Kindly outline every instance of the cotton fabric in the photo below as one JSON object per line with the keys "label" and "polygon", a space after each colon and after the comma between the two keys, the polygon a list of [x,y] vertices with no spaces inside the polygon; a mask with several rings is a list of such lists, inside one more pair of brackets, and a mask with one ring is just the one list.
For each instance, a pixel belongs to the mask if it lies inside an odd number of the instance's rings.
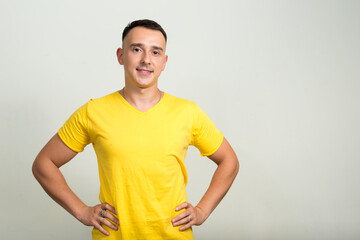
{"label": "cotton fabric", "polygon": [[92,232],[93,239],[113,239],[120,240],[147,239],[151,240],[162,239],[193,239],[192,229],[181,231],[172,226],[171,219],[180,213],[175,211],[175,207],[182,203],[187,201],[185,187],[188,181],[188,177],[184,162],[188,146],[192,145],[199,149],[201,156],[208,156],[214,153],[222,143],[223,135],[203,111],[193,102],[164,93],[162,99],[152,108],[144,112],[140,111],[128,103],[118,91],[104,97],[90,100],[76,111],[72,115],[60,129],[58,133],[63,142],[72,150],[78,152],[82,152],[87,144],[92,143],[98,160],[100,184],[100,191],[99,198],[102,203],[106,202],[115,207],[120,222],[118,232],[104,226],[110,233],[109,238],[94,228]]}

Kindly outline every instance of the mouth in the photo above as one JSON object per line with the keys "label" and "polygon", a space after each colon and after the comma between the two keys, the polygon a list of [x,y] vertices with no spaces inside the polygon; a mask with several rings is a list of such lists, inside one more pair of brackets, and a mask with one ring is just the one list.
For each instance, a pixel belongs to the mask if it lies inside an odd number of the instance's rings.
{"label": "mouth", "polygon": [[150,69],[140,68],[136,68],[136,70],[142,74],[148,75],[152,73],[154,71]]}

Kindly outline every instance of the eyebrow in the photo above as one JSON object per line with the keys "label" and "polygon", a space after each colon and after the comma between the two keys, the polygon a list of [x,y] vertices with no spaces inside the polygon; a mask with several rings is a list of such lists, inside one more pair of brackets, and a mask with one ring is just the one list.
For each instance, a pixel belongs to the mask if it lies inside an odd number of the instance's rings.
{"label": "eyebrow", "polygon": [[[144,44],[140,43],[133,43],[129,45],[131,46],[129,47],[139,47],[144,48]],[[162,48],[158,46],[154,45],[150,47],[157,50],[163,51],[163,48]]]}

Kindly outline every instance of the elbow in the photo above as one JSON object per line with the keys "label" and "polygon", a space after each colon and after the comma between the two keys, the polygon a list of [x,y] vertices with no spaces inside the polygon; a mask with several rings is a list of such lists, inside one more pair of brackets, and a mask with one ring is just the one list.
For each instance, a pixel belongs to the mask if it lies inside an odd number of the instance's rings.
{"label": "elbow", "polygon": [[44,159],[37,157],[34,161],[32,165],[32,173],[35,178],[39,181],[45,176],[46,169],[47,163],[46,159]]}
{"label": "elbow", "polygon": [[237,158],[236,172],[236,176],[238,174],[240,167],[240,165],[238,160]]}
{"label": "elbow", "polygon": [[234,155],[228,158],[221,162],[218,166],[220,166],[226,168],[228,173],[228,176],[233,180],[235,179],[239,171],[240,165],[237,157],[234,153]]}
{"label": "elbow", "polygon": [[234,169],[234,174],[236,177],[239,171],[240,166],[238,158],[235,156],[234,161],[234,166],[235,164]]}
{"label": "elbow", "polygon": [[32,173],[35,178],[38,179],[39,173],[38,159],[35,159],[35,160],[32,165]]}

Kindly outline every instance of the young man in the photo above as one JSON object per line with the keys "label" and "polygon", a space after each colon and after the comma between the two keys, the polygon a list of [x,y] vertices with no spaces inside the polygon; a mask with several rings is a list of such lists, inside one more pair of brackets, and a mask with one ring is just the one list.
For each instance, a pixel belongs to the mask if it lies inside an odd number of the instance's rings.
{"label": "young man", "polygon": [[[33,172],[35,177],[50,196],[83,224],[94,227],[92,234],[94,239],[193,239],[192,226],[202,224],[219,203],[230,187],[238,171],[239,165],[236,155],[227,141],[206,114],[192,102],[172,96],[158,89],[158,79],[167,62],[166,47],[167,35],[158,23],[150,20],[140,20],[130,23],[123,31],[123,46],[117,50],[117,57],[120,64],[124,66],[125,78],[125,88],[101,98],[91,100],[77,110],[39,153],[33,164]],[[71,191],[59,169],[63,165],[68,162],[89,143],[92,143],[98,159],[100,183],[100,204],[93,206],[87,206]],[[187,202],[185,187],[187,183],[187,174],[184,161],[188,145],[193,145],[199,149],[202,156],[206,156],[218,165],[208,189],[198,204],[194,206]]]}

